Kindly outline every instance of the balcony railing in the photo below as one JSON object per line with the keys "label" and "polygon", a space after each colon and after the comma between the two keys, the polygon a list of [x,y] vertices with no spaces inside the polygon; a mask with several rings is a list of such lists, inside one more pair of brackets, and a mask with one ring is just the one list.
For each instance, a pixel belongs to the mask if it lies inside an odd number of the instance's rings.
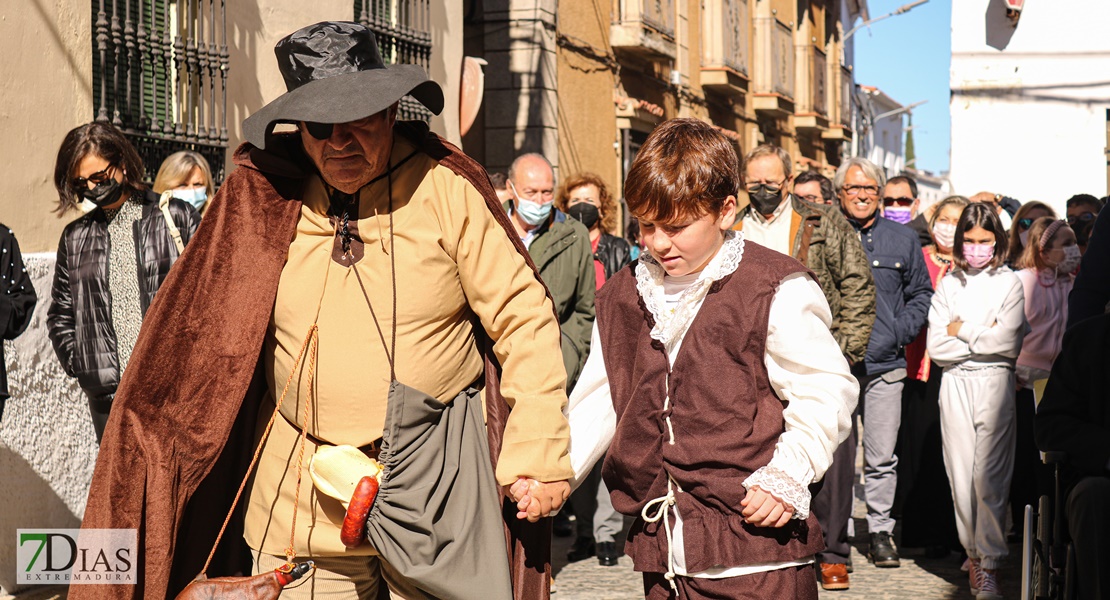
{"label": "balcony railing", "polygon": [[[359,22],[374,32],[383,61],[389,64],[418,64],[428,72],[432,48],[431,23],[429,0],[355,0],[354,13]],[[407,96],[400,101],[400,119],[429,121],[431,113],[418,102]]]}
{"label": "balcony railing", "polygon": [[791,26],[783,23],[773,16],[759,16],[754,19],[754,45],[756,49],[754,56],[755,62],[753,76],[753,100],[755,109],[780,116],[790,115],[794,112],[795,60]]}
{"label": "balcony railing", "polygon": [[613,0],[613,4],[610,42],[615,50],[628,52],[652,59],[672,59],[676,57],[675,38],[675,0]]}
{"label": "balcony railing", "polygon": [[813,105],[813,111],[819,115],[824,116],[828,116],[827,62],[825,53],[817,47],[812,48],[811,77],[811,90]]}
{"label": "balcony railing", "polygon": [[749,17],[747,0],[707,0],[703,16],[703,68],[725,68],[744,75],[748,74],[748,57]]}

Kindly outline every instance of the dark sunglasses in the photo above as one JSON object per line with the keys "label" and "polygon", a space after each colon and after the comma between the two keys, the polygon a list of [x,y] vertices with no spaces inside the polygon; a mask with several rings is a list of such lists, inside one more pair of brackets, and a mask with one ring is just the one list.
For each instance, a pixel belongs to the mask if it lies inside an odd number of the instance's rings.
{"label": "dark sunglasses", "polygon": [[891,204],[900,203],[908,205],[912,205],[915,199],[903,197],[899,198],[889,197],[884,197],[883,200],[884,204]]}
{"label": "dark sunglasses", "polygon": [[305,122],[306,129],[312,137],[318,140],[325,140],[331,137],[334,129],[334,124],[329,123]]}
{"label": "dark sunglasses", "polygon": [[1096,215],[1092,213],[1083,213],[1078,215],[1068,216],[1066,219],[1070,226],[1080,222],[1085,222],[1090,221],[1096,218]]}
{"label": "dark sunglasses", "polygon": [[1018,219],[1017,223],[1019,227],[1023,230],[1028,230],[1031,226],[1034,220],[1030,218],[1021,218],[1023,219]]}
{"label": "dark sunglasses", "polygon": [[71,180],[72,189],[77,193],[81,193],[88,189],[88,183],[91,182],[95,185],[99,185],[110,179],[109,172],[114,169],[115,165],[109,164],[106,168],[100,171],[90,174],[87,178],[83,177],[77,177]]}

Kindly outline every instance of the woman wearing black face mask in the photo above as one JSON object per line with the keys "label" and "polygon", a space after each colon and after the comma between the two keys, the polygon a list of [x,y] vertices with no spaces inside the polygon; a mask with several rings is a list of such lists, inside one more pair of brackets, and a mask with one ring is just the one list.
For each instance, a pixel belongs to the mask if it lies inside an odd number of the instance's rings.
{"label": "woman wearing black face mask", "polygon": [[175,198],[160,207],[159,198],[142,182],[143,168],[140,156],[122,132],[107,123],[90,123],[71,130],[62,142],[55,165],[54,182],[59,195],[59,218],[87,201],[95,207],[66,226],[60,239],[48,317],[49,337],[65,372],[76,378],[89,399],[91,415],[98,442],[103,432],[114,395],[138,336],[142,318],[161,284],[200,221],[195,208]]}
{"label": "woman wearing black face mask", "polygon": [[583,223],[589,231],[595,259],[596,282],[599,289],[607,279],[630,262],[631,248],[627,241],[611,234],[616,230],[616,204],[603,180],[596,174],[585,172],[572,176],[563,182],[555,201],[557,208]]}

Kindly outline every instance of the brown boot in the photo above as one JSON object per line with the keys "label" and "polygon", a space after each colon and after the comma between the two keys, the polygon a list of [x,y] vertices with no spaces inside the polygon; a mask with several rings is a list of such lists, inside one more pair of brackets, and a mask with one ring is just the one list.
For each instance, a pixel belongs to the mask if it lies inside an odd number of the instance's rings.
{"label": "brown boot", "polygon": [[824,563],[820,563],[819,567],[821,575],[821,584],[823,589],[828,590],[845,590],[849,589],[849,577],[846,564]]}

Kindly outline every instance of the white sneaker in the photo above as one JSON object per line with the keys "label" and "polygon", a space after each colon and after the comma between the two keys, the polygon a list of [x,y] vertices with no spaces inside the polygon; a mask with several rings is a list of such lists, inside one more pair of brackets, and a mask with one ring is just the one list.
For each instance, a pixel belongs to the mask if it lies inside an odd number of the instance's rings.
{"label": "white sneaker", "polygon": [[976,595],[976,600],[1002,600],[1001,586],[998,580],[998,571],[993,569],[978,569],[979,573],[979,590]]}

